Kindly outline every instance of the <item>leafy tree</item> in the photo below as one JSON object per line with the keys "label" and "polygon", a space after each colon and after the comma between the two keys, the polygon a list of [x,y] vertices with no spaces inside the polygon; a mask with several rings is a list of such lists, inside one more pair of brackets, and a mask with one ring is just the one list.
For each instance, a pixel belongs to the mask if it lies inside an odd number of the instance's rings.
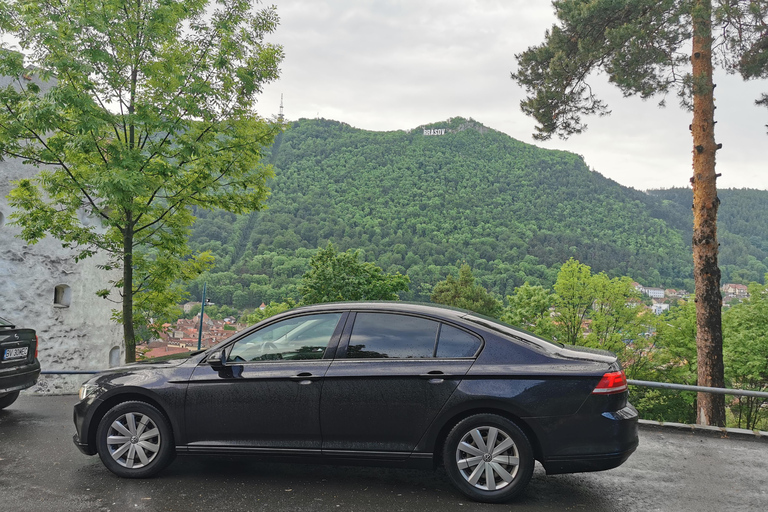
{"label": "leafy tree", "polygon": [[206,305],[205,313],[210,319],[215,320],[222,320],[228,317],[234,317],[238,316],[239,312],[238,310],[229,306],[225,304],[219,305]]}
{"label": "leafy tree", "polygon": [[284,312],[296,307],[296,302],[289,298],[282,302],[271,302],[263,309],[257,309],[251,314],[246,317],[246,321],[250,324],[254,324],[280,313]]}
{"label": "leafy tree", "polygon": [[[546,32],[545,42],[516,56],[520,68],[511,76],[530,93],[521,103],[522,110],[537,120],[535,139],[548,139],[554,133],[564,138],[585,129],[581,115],[609,113],[606,105],[596,97],[586,80],[596,71],[603,71],[626,96],[637,95],[644,98],[676,92],[682,105],[693,110],[691,129],[693,137],[693,204],[694,218],[693,241],[694,278],[697,297],[697,337],[699,385],[719,387],[724,385],[722,342],[720,277],[716,220],[719,201],[716,188],[715,155],[720,146],[715,140],[713,64],[720,64],[730,71],[738,71],[744,79],[768,77],[764,27],[768,21],[768,5],[765,1],[709,0],[555,0],[553,4],[559,23]],[[702,393],[698,399],[699,421],[704,424],[725,425],[724,397]],[[768,106],[768,94],[757,101]],[[713,49],[713,33],[721,39]]]}
{"label": "leafy tree", "polygon": [[[101,251],[110,255],[109,268],[122,268],[122,278],[112,284],[120,291],[127,361],[134,360],[136,310],[161,308],[179,297],[163,292],[174,279],[199,273],[209,262],[188,257],[187,238],[193,219],[189,206],[220,207],[238,213],[259,209],[267,196],[266,180],[273,175],[270,168],[259,163],[264,145],[270,144],[281,126],[265,122],[254,113],[255,100],[263,85],[277,78],[283,49],[263,41],[279,21],[273,8],[258,10],[241,0],[222,0],[214,6],[208,0],[146,1],[93,0],[56,2],[48,0],[0,0],[0,31],[14,35],[27,56],[0,48],[0,74],[11,77],[13,82],[0,91],[0,156],[19,158],[42,169],[36,178],[19,181],[9,200],[17,210],[12,216],[27,241],[36,242],[48,234],[79,250],[79,259]],[[83,214],[99,220],[104,229],[78,220]],[[27,80],[33,71],[40,79]]]}
{"label": "leafy tree", "polygon": [[611,279],[605,273],[592,274],[590,267],[571,259],[563,265],[554,286],[555,294],[554,303],[556,315],[554,319],[553,335],[561,342],[613,351],[619,357],[627,373],[631,378],[640,374],[647,361],[651,346],[647,336],[654,321],[650,312],[639,303],[639,294],[633,289],[631,278],[625,277]]}
{"label": "leafy tree", "polygon": [[603,272],[592,276],[591,285],[595,299],[592,305],[590,316],[591,321],[590,332],[586,337],[585,345],[612,351],[624,356],[623,361],[627,363],[637,363],[635,356],[629,362],[629,345],[631,342],[634,353],[641,349],[645,340],[640,334],[648,331],[649,316],[653,314],[644,308],[639,308],[639,293],[634,289],[632,279],[628,277],[615,278],[611,279]]}
{"label": "leafy tree", "polygon": [[449,274],[445,281],[438,282],[434,287],[430,298],[432,302],[470,310],[491,317],[498,317],[502,310],[502,303],[483,287],[476,283],[469,264],[464,264],[460,267],[458,280]]}
{"label": "leafy tree", "polygon": [[[697,385],[696,310],[694,301],[680,301],[677,306],[673,307],[658,317],[650,349],[646,356],[646,365],[641,374],[634,377],[639,379],[693,385]],[[632,388],[632,400],[644,418],[685,423],[692,423],[696,421],[696,394],[691,392],[682,392],[650,389],[646,388]]]}
{"label": "leafy tree", "polygon": [[697,368],[696,331],[697,327],[696,320],[696,311],[694,301],[681,301],[677,307],[672,308],[660,316],[656,328],[655,345],[658,350],[666,351],[667,355],[666,359],[677,363],[665,367],[661,375],[663,381],[685,384],[697,385]]}
{"label": "leafy tree", "polygon": [[310,260],[310,270],[303,275],[300,290],[303,304],[310,304],[339,301],[374,300],[398,300],[397,292],[408,291],[409,278],[398,273],[386,275],[381,268],[371,263],[359,261],[359,251],[338,252],[330,241],[325,249],[320,249]]}
{"label": "leafy tree", "polygon": [[508,304],[504,309],[501,320],[510,324],[519,326],[541,336],[551,337],[553,327],[550,315],[550,309],[554,300],[553,295],[541,285],[531,285],[527,281],[521,286],[516,288],[513,295],[507,295]]}
{"label": "leafy tree", "polygon": [[554,303],[557,315],[554,335],[560,342],[573,345],[582,344],[584,323],[596,298],[592,286],[592,276],[590,267],[570,258],[561,268],[554,286],[555,298]]}
{"label": "leafy tree", "polygon": [[[749,286],[750,298],[738,305],[731,307],[724,315],[726,375],[732,387],[761,391],[768,391],[768,285],[761,285],[754,283]],[[766,409],[767,399],[753,397],[736,397],[732,409],[739,428],[755,429],[768,415]]]}

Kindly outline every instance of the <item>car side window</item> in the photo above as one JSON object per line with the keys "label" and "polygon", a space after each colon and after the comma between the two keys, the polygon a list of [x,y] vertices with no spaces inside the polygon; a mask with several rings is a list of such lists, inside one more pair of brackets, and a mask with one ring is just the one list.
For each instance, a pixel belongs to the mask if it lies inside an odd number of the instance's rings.
{"label": "car side window", "polygon": [[326,313],[328,314],[308,315],[289,318],[269,325],[237,341],[232,347],[227,357],[227,362],[235,362],[322,359],[342,314],[338,313]]}
{"label": "car side window", "polygon": [[439,322],[411,316],[385,313],[357,313],[348,346],[346,358],[433,358]]}
{"label": "car side window", "polygon": [[436,354],[438,358],[464,358],[474,356],[481,344],[481,340],[474,336],[460,329],[442,323],[440,332]]}

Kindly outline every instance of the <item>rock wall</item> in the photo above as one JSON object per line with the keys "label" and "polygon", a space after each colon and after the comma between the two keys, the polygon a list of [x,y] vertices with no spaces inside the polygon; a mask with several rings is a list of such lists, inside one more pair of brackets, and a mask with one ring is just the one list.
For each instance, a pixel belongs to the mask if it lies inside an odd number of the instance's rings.
{"label": "rock wall", "polygon": [[[120,305],[95,295],[96,291],[107,287],[107,281],[114,280],[120,276],[98,269],[97,265],[105,263],[107,257],[100,255],[75,263],[74,251],[62,247],[59,241],[49,237],[32,246],[16,236],[22,231],[9,223],[12,210],[6,197],[13,187],[11,181],[33,176],[38,172],[35,167],[23,164],[17,160],[7,159],[0,162],[0,315],[19,326],[36,329],[39,339],[39,358],[43,371],[101,370],[125,361],[122,327],[111,320],[112,310]],[[37,385],[24,392],[53,394],[76,393],[81,382],[87,380],[88,375],[42,376]],[[120,299],[113,295],[112,300]]]}

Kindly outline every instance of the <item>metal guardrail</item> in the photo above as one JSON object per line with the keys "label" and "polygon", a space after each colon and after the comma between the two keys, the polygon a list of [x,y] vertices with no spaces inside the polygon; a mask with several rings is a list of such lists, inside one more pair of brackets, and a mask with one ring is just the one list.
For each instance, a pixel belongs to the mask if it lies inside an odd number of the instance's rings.
{"label": "metal guardrail", "polygon": [[687,385],[649,381],[634,380],[628,379],[627,382],[630,385],[666,389],[683,391],[704,392],[715,394],[743,396],[762,398],[768,399],[768,392],[734,389]]}

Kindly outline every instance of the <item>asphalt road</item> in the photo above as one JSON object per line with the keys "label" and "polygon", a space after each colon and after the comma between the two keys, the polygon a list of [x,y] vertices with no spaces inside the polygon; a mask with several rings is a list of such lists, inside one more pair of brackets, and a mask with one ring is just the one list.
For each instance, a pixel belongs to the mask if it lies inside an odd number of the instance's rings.
{"label": "asphalt road", "polygon": [[265,464],[242,458],[180,457],[156,478],[145,480],[121,480],[106,470],[97,457],[85,457],[72,445],[72,407],[78,398],[71,396],[23,396],[13,406],[0,412],[0,511],[192,511],[215,510],[238,511],[397,511],[440,512],[478,510],[624,512],[628,511],[663,511],[678,512],[737,511],[768,512],[768,441],[713,436],[663,429],[641,429],[641,446],[623,466],[608,472],[547,476],[539,465],[524,496],[506,505],[475,504],[454,491],[441,472],[312,465]]}

